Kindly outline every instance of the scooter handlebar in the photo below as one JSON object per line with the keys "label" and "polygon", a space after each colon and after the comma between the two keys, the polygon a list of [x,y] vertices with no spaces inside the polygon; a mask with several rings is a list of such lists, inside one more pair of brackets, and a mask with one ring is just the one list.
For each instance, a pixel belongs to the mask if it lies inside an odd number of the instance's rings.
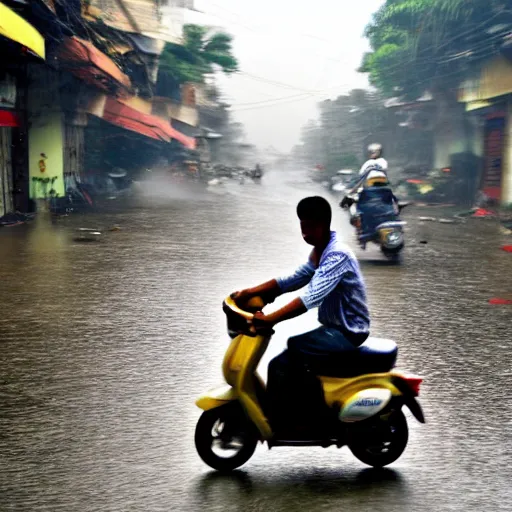
{"label": "scooter handlebar", "polygon": [[[252,335],[256,335],[259,331],[253,324],[254,314],[239,307],[231,296],[228,296],[224,301],[224,307],[228,309],[240,317],[245,319],[249,325],[249,331]],[[250,308],[256,311],[261,311],[265,305],[264,300],[260,297],[254,297],[247,301],[246,307]]]}
{"label": "scooter handlebar", "polygon": [[235,313],[244,318],[248,321],[250,322],[254,319],[254,314],[251,313],[243,310],[237,305],[234,299],[230,296],[229,296],[224,301],[225,305]]}

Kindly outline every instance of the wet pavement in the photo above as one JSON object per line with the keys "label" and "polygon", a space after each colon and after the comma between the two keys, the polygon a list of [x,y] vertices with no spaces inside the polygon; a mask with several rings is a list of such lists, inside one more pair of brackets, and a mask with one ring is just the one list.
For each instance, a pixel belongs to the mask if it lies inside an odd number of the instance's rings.
{"label": "wet pavement", "polygon": [[[144,199],[127,211],[60,219],[53,225],[43,216],[28,226],[1,229],[0,238],[0,511],[290,511],[299,509],[319,511],[464,511],[510,510],[512,467],[512,428],[509,393],[511,375],[512,307],[487,305],[489,297],[512,296],[512,257],[498,248],[503,241],[493,221],[475,221],[462,225],[417,222],[422,212],[412,209],[403,216],[410,221],[404,263],[398,267],[384,263],[377,249],[357,251],[368,286],[374,336],[392,337],[400,344],[399,367],[425,376],[421,399],[428,423],[421,426],[408,414],[412,434],[403,457],[384,472],[367,469],[345,449],[293,448],[259,449],[242,470],[228,477],[210,472],[194,452],[193,431],[200,412],[193,403],[196,395],[221,382],[220,366],[227,343],[221,300],[230,292],[287,271],[303,261],[308,252],[298,230],[294,209],[298,199],[321,190],[301,176],[277,172],[268,174],[260,185],[231,183],[207,192],[153,187],[153,208]],[[279,326],[262,366],[283,348],[287,337],[316,325],[314,312]],[[74,242],[75,227],[99,228],[103,234],[97,243]],[[351,245],[354,240],[345,216],[338,209],[334,221]]]}

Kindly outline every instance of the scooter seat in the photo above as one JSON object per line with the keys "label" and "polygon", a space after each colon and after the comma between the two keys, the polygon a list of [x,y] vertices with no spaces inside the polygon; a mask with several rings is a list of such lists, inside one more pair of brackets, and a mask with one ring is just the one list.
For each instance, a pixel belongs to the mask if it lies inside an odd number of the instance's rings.
{"label": "scooter seat", "polygon": [[343,352],[338,356],[332,357],[330,363],[328,371],[322,371],[322,376],[338,378],[348,378],[370,373],[384,373],[390,371],[395,365],[398,352],[398,348],[395,342],[389,339],[371,338],[371,337],[353,351]]}
{"label": "scooter seat", "polygon": [[392,356],[396,357],[398,349],[396,343],[392,340],[388,339],[376,338],[369,337],[363,344],[358,347],[358,349],[361,355]]}

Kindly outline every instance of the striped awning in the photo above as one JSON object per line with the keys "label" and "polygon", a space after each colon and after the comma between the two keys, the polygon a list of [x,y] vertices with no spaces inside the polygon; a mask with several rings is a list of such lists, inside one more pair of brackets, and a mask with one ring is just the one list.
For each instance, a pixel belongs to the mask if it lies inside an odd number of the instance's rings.
{"label": "striped awning", "polygon": [[195,139],[184,134],[172,127],[170,123],[159,118],[153,115],[143,113],[127,105],[116,98],[108,97],[103,112],[102,119],[110,123],[153,139],[165,142],[169,142],[174,139],[189,149],[195,149]]}
{"label": "striped awning", "polygon": [[84,81],[106,91],[110,91],[113,89],[127,91],[131,89],[131,83],[129,77],[115,64],[113,60],[98,49],[90,42],[74,36],[66,38],[59,50],[58,57],[64,63],[64,67],[71,72]]}

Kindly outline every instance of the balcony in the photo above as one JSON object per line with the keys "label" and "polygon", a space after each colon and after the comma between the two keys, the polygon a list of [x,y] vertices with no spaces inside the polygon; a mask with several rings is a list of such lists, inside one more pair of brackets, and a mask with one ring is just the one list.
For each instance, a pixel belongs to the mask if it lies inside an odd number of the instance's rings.
{"label": "balcony", "polygon": [[199,116],[197,108],[191,105],[187,105],[168,98],[158,97],[154,97],[152,104],[152,114],[162,119],[169,120],[175,120],[190,126],[195,127],[199,126]]}

